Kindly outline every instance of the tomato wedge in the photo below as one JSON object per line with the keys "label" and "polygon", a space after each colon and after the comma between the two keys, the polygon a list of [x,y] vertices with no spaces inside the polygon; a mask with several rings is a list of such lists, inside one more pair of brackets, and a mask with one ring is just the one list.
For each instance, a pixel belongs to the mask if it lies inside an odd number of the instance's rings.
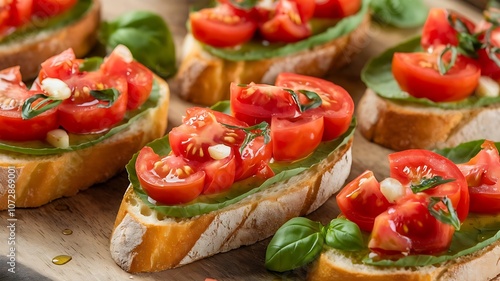
{"label": "tomato wedge", "polygon": [[468,162],[463,164],[459,164],[458,166],[466,178],[469,187],[470,201],[470,212],[487,213],[491,213],[495,214],[500,212],[500,158],[499,153],[495,145],[492,141],[486,140],[482,145],[482,150]]}
{"label": "tomato wedge", "polygon": [[43,17],[41,18],[57,15],[62,13],[66,11],[72,7],[77,3],[77,0],[33,0],[33,14],[38,17]]}
{"label": "tomato wedge", "polygon": [[[438,70],[437,63],[437,53],[430,53],[418,52],[416,53],[395,53],[392,62],[392,72],[401,89],[418,98],[425,98],[437,102],[446,102],[462,100],[472,94],[478,85],[481,72],[480,68],[472,60],[460,55],[457,58],[454,65],[445,75],[441,75]],[[449,61],[449,57],[444,56],[447,64]]]}
{"label": "tomato wedge", "polygon": [[34,95],[40,93],[37,91],[29,91],[22,81],[21,78],[20,68],[17,66],[0,71],[0,140],[6,140],[17,141],[40,140],[45,139],[47,132],[58,127],[57,118],[57,110],[53,108],[31,119],[23,119],[21,113],[22,104],[25,100]]}
{"label": "tomato wedge", "polygon": [[[320,96],[322,103],[320,107],[307,110],[302,115],[320,116],[324,116],[324,133],[322,139],[324,141],[328,141],[336,138],[343,134],[349,128],[354,110],[354,103],[348,92],[343,88],[331,82],[318,78],[291,73],[280,73],[277,78],[275,84],[282,87],[291,89],[297,92],[301,90],[306,90],[314,92]],[[301,103],[305,104],[308,102],[304,95],[301,95]]]}
{"label": "tomato wedge", "polygon": [[231,155],[222,159],[211,161],[204,163],[200,169],[205,172],[205,181],[204,188],[202,194],[212,194],[222,192],[227,190],[231,187],[235,180],[236,164],[235,157],[232,153]]}
{"label": "tomato wedge", "polygon": [[198,40],[209,45],[217,47],[232,47],[249,41],[253,36],[257,28],[257,23],[250,17],[244,16],[240,13],[235,12],[235,8],[226,3],[220,3],[219,5],[213,8],[206,8],[196,12],[191,13],[189,17],[192,35]]}
{"label": "tomato wedge", "polygon": [[33,0],[15,0],[8,4],[7,8],[10,14],[7,21],[7,24],[15,27],[20,26],[30,21],[32,13],[33,4]]}
{"label": "tomato wedge", "polygon": [[160,203],[170,205],[186,203],[191,201],[200,195],[204,187],[205,173],[202,171],[197,171],[195,167],[186,162],[183,158],[171,155],[162,158],[154,152],[152,148],[146,146],[140,150],[135,166],[139,181],[142,187],[150,197]]}
{"label": "tomato wedge", "polygon": [[349,16],[354,14],[360,9],[361,5],[361,0],[314,0],[315,4],[314,15],[315,17],[324,18],[341,18]]}
{"label": "tomato wedge", "polygon": [[449,18],[453,21],[461,21],[467,29],[469,33],[473,33],[475,29],[474,23],[466,17],[454,11],[438,8],[432,8],[429,12],[428,17],[425,22],[422,31],[421,44],[424,50],[434,47],[444,45],[450,45],[457,46],[459,42],[458,39],[458,32],[450,23]]}
{"label": "tomato wedge", "polygon": [[469,204],[470,200],[467,183],[462,173],[455,164],[448,159],[431,151],[417,149],[413,149],[389,154],[390,168],[390,177],[402,182],[403,186],[407,186],[420,183],[424,179],[430,179],[437,176],[443,179],[453,179],[453,181],[445,183],[424,191],[428,196],[447,197],[451,200],[456,211],[459,219],[463,222],[467,216],[469,211]]}
{"label": "tomato wedge", "polygon": [[[490,57],[491,49],[487,48],[482,48],[478,50],[478,62],[481,68],[481,75],[488,76],[496,80],[500,80],[500,67]],[[480,37],[483,43],[489,43],[489,47],[496,48],[500,48],[500,28],[498,27],[492,30],[490,34],[490,38],[486,38],[486,31],[482,31]],[[500,57],[497,53],[493,55],[500,59]]]}
{"label": "tomato wedge", "polygon": [[51,57],[45,61],[41,65],[41,69],[38,76],[38,82],[43,81],[46,77],[57,78],[63,80],[67,79],[76,74],[79,73],[79,62],[76,58],[74,51],[70,48],[57,55]]}
{"label": "tomato wedge", "polygon": [[[290,0],[279,0],[275,10],[271,13],[272,17],[268,20],[262,23],[259,27],[260,33],[264,39],[270,42],[295,42],[311,36],[311,29],[308,23],[300,16],[298,3]],[[306,10],[302,5],[302,10]],[[313,4],[311,0],[311,4]]]}
{"label": "tomato wedge", "polygon": [[354,222],[363,230],[368,231],[372,231],[375,219],[378,215],[387,210],[391,205],[380,190],[380,185],[372,171],[365,171],[360,175],[349,183],[340,191],[336,197],[336,200],[340,210],[346,218]]}
{"label": "tomato wedge", "polygon": [[252,82],[252,83],[244,85],[232,83],[230,87],[230,103],[232,114],[236,118],[245,122],[250,125],[254,125],[264,121],[270,124],[272,117],[285,118],[293,118],[300,115],[300,110],[296,102],[292,97],[289,91],[286,90],[281,87],[263,84],[256,84]]}

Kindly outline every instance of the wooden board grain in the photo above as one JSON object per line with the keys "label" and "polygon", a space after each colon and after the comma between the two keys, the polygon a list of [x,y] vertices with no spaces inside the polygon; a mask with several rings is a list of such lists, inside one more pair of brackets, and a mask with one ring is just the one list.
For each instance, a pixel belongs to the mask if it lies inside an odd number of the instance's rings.
{"label": "wooden board grain", "polygon": [[[128,182],[126,173],[122,172],[108,182],[97,185],[71,198],[60,199],[42,207],[34,209],[16,209],[15,214],[17,219],[15,232],[16,246],[16,274],[7,272],[7,212],[1,212],[0,233],[0,280],[203,280],[208,277],[224,280],[304,280],[305,272],[301,270],[284,274],[276,274],[266,271],[264,267],[264,257],[268,239],[253,245],[221,254],[175,269],[156,273],[130,274],[120,269],[113,261],[109,253],[109,238],[117,211]],[[419,29],[407,30],[399,30],[373,25],[367,35],[369,39],[360,54],[354,58],[350,65],[330,75],[328,79],[346,88],[357,102],[366,89],[359,77],[360,70],[368,59],[378,54],[388,47],[418,33]],[[135,10],[150,10],[162,15],[173,33],[177,47],[181,45],[182,39],[186,31],[185,24],[190,1],[166,0],[128,0],[124,1],[112,0],[103,0],[103,20],[112,19],[125,12]],[[390,151],[368,142],[360,135],[356,133],[353,151],[353,166],[349,180],[367,169],[372,169],[380,180],[388,174],[386,156]],[[428,5],[453,8],[479,21],[480,15],[479,11],[463,2],[452,0],[427,0]],[[326,204],[308,217],[312,219],[327,222],[339,213],[333,196]],[[184,102],[173,93],[169,113],[170,127],[178,124],[184,111],[190,104]],[[73,259],[65,265],[56,265],[51,262],[54,257],[62,254],[69,255]],[[62,234],[64,229],[70,229],[73,233],[69,235]]]}

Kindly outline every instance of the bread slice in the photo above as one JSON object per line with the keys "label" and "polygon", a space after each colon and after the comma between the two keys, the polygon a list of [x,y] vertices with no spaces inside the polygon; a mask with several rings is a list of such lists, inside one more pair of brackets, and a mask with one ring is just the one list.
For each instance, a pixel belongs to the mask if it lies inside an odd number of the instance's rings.
{"label": "bread slice", "polygon": [[412,104],[400,103],[382,98],[369,88],[360,100],[357,108],[358,128],[362,135],[369,140],[388,148],[395,150],[402,150],[414,148],[432,149],[437,148],[454,147],[461,143],[479,139],[489,139],[495,141],[500,141],[500,131],[496,127],[497,123],[492,121],[500,119],[500,105],[493,105],[477,108],[449,110]]}
{"label": "bread slice", "polygon": [[136,195],[131,185],[127,190],[120,207],[110,241],[111,256],[120,267],[129,272],[146,272],[159,271],[184,265],[200,259],[243,246],[252,244],[271,236],[284,223],[291,218],[308,214],[320,207],[323,203],[342,187],[349,174],[352,161],[351,150],[352,138],[316,165],[288,180],[279,182],[262,191],[249,196],[241,201],[219,210],[191,218],[178,218],[166,217],[147,207]]}
{"label": "bread slice", "polygon": [[370,17],[367,13],[360,25],[350,33],[327,43],[286,56],[262,60],[244,61],[231,61],[213,56],[202,49],[200,45],[190,33],[185,37],[182,52],[182,61],[171,87],[184,99],[197,104],[212,105],[221,100],[229,100],[229,86],[231,82],[240,83],[246,83],[253,82],[257,83],[274,84],[277,75],[282,72],[289,72],[312,76],[321,77],[325,76],[330,70],[338,68],[348,63],[353,55],[359,52],[368,38],[367,34],[370,23]]}
{"label": "bread slice", "polygon": [[500,275],[500,240],[481,250],[454,260],[445,262],[441,264],[416,267],[382,267],[353,263],[351,259],[332,248],[325,250],[313,264],[308,276],[307,280],[311,281],[320,280],[339,280],[362,281],[368,280],[379,281],[457,281],[465,280],[470,281],[481,281],[492,280]]}
{"label": "bread slice", "polygon": [[39,156],[29,155],[5,151],[0,151],[0,210],[5,210],[11,203],[8,190],[8,180],[12,173],[12,167],[15,171],[14,185],[15,189],[15,207],[37,207],[58,198],[65,196],[73,196],[79,191],[87,188],[94,184],[108,180],[119,171],[124,169],[126,164],[131,159],[133,154],[139,150],[147,143],[164,135],[167,125],[167,117],[170,94],[168,84],[159,78],[155,77],[160,89],[160,97],[157,107],[150,109],[126,129],[101,142],[87,148],[59,154]]}
{"label": "bread slice", "polygon": [[82,57],[90,51],[97,41],[97,32],[99,27],[101,15],[100,16],[101,7],[100,0],[93,0],[93,4],[83,17],[69,25],[51,30],[44,30],[37,34],[32,36],[24,36],[18,39],[10,41],[6,43],[0,43],[0,69],[4,69],[13,66],[20,65],[22,76],[25,80],[34,78],[38,75],[40,64],[50,57],[60,53],[69,48],[73,49],[77,57]]}

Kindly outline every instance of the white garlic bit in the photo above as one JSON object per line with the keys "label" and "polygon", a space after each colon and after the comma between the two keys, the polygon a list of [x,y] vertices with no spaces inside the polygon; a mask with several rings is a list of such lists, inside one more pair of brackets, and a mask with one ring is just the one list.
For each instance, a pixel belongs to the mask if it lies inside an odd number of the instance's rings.
{"label": "white garlic bit", "polygon": [[61,148],[65,148],[69,147],[69,136],[65,130],[60,129],[56,129],[48,132],[46,137],[46,141],[50,144],[55,147]]}
{"label": "white garlic bit", "polygon": [[44,92],[51,98],[55,100],[63,100],[68,99],[71,95],[71,90],[67,84],[61,80],[56,78],[45,78],[41,83],[41,87]]}
{"label": "white garlic bit", "polygon": [[130,50],[124,45],[118,44],[113,51],[113,53],[115,53],[119,55],[126,63],[129,63],[133,62],[134,59],[132,54]]}
{"label": "white garlic bit", "polygon": [[475,91],[475,94],[480,97],[496,97],[500,95],[500,84],[491,78],[486,76],[481,76],[479,79],[479,83]]}
{"label": "white garlic bit", "polygon": [[390,203],[394,203],[395,202],[406,194],[406,189],[398,180],[389,177],[380,182],[380,189],[382,193]]}
{"label": "white garlic bit", "polygon": [[231,152],[231,148],[230,147],[223,144],[218,144],[216,145],[210,146],[208,149],[208,151],[211,157],[215,160],[219,160],[225,158],[229,156]]}

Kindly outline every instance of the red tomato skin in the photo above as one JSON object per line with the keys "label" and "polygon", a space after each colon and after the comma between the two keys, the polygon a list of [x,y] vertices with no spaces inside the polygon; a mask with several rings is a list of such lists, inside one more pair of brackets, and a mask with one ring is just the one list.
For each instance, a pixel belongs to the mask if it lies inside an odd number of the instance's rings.
{"label": "red tomato skin", "polygon": [[[478,50],[478,56],[477,60],[481,68],[481,75],[488,76],[496,80],[500,80],[500,67],[490,58],[488,53],[486,49],[482,48]],[[496,28],[491,31],[490,43],[491,43],[492,47],[500,47],[500,28]],[[482,32],[479,38],[484,44],[486,40],[485,37],[485,31]],[[500,58],[500,57],[497,53],[497,58]]]}
{"label": "red tomato skin", "polygon": [[231,47],[242,44],[250,40],[253,36],[257,28],[257,23],[252,19],[244,16],[238,15],[230,5],[223,3],[214,8],[206,8],[190,14],[189,18],[192,35],[198,40],[206,44],[216,47]]}
{"label": "red tomato skin", "polygon": [[272,117],[287,118],[293,118],[300,115],[300,111],[298,106],[289,92],[280,87],[263,84],[259,84],[251,83],[247,85],[239,85],[235,83],[231,83],[230,90],[230,104],[232,115],[239,120],[241,120],[251,126],[264,121],[270,124]]}
{"label": "red tomato skin", "polygon": [[280,0],[277,5],[273,17],[260,25],[259,28],[260,33],[264,39],[270,42],[285,42],[290,43],[299,41],[308,37],[311,35],[311,28],[308,23],[301,18],[296,2],[285,0]]}
{"label": "red tomato skin", "polygon": [[223,192],[230,189],[235,180],[236,162],[234,155],[231,155],[223,159],[211,161],[204,163],[200,169],[205,172],[205,183],[204,188],[202,194],[213,194]]}
{"label": "red tomato skin", "polygon": [[[150,197],[160,203],[168,205],[174,205],[186,203],[192,201],[200,195],[204,187],[205,175],[204,171],[197,171],[185,179],[180,179],[176,176],[170,176],[171,180],[164,175],[159,176],[157,171],[155,171],[155,163],[163,160],[151,148],[146,146],[140,151],[135,164],[135,167],[141,186]],[[167,163],[173,163],[176,165],[170,168],[179,168],[188,164],[181,158],[173,156],[167,156]],[[168,159],[168,157],[172,157],[175,159]]]}
{"label": "red tomato skin", "polygon": [[153,73],[146,67],[137,61],[127,62],[119,55],[117,51],[113,51],[101,66],[101,69],[105,75],[116,76],[122,76],[126,77],[127,81],[128,96],[127,107],[128,110],[133,110],[138,108],[149,98],[153,84]]}
{"label": "red tomato skin", "polygon": [[40,72],[38,76],[38,83],[41,83],[44,79],[48,77],[53,78],[57,78],[63,80],[68,79],[79,72],[79,64],[76,58],[74,51],[70,48],[57,55],[53,56],[42,63]]}
{"label": "red tomato skin", "polygon": [[30,21],[32,13],[33,0],[15,0],[6,8],[10,9],[9,16],[7,20],[7,24],[15,27],[20,26]]}
{"label": "red tomato skin", "polygon": [[396,179],[405,186],[409,186],[413,181],[419,182],[422,178],[427,177],[440,176],[445,179],[455,179],[454,181],[435,187],[424,192],[429,196],[437,196],[441,197],[446,196],[451,200],[459,218],[463,222],[466,218],[469,212],[469,206],[470,198],[466,180],[459,168],[452,162],[448,159],[436,153],[430,151],[419,149],[411,149],[389,154],[390,170],[390,177]]}
{"label": "red tomato skin", "polygon": [[294,119],[282,119],[275,117],[272,118],[271,125],[271,138],[273,141],[273,158],[277,161],[295,161],[306,157],[312,153],[318,146],[321,142],[324,128],[324,121],[322,116],[313,116],[305,117],[301,116]]}
{"label": "red tomato skin", "polygon": [[236,166],[235,181],[245,179],[254,175],[258,175],[261,179],[262,178],[266,179],[274,175],[274,172],[270,169],[268,165],[272,157],[273,149],[273,141],[266,144],[263,137],[259,136],[253,140],[244,148],[242,153],[239,152],[239,150],[235,150],[236,158]]}
{"label": "red tomato skin", "polygon": [[39,17],[43,18],[57,15],[62,13],[73,7],[77,2],[77,0],[33,0],[33,14]]}
{"label": "red tomato skin", "polygon": [[376,217],[373,229],[368,246],[372,251],[383,255],[400,254],[438,254],[448,249],[455,230],[453,226],[443,223],[439,221],[431,215],[427,208],[428,204],[428,197],[413,197],[413,198],[397,205],[389,207],[389,209]]}
{"label": "red tomato skin", "polygon": [[435,54],[423,53],[395,53],[392,62],[392,72],[401,89],[418,98],[427,98],[436,102],[448,102],[461,100],[472,94],[478,85],[481,74],[480,68],[471,60],[459,55],[453,68],[445,75],[440,75],[435,64],[437,59]]}
{"label": "red tomato skin", "polygon": [[[350,125],[354,111],[354,103],[348,92],[343,88],[329,81],[323,79],[292,73],[280,73],[277,78],[275,84],[279,86],[292,89],[296,91],[301,90],[309,90],[318,93],[322,100],[322,105],[317,108],[308,110],[302,115],[315,115],[324,117],[324,133],[322,139],[324,141],[329,141],[334,139],[346,132]],[[307,101],[301,93],[301,102],[306,103]]]}
{"label": "red tomato skin", "polygon": [[[70,87],[73,93],[71,98],[66,100],[59,106],[58,115],[59,123],[66,131],[77,134],[88,133],[96,133],[106,131],[121,121],[125,115],[127,103],[127,92],[126,79],[123,77],[120,78],[116,77],[107,81],[103,78],[100,73],[91,72],[65,81]],[[104,85],[117,89],[120,93],[119,97],[110,108],[99,107],[106,104],[98,101],[89,95],[85,100],[80,100],[75,97],[75,90],[82,91],[83,86],[87,86],[91,89],[96,89],[95,84],[104,80]],[[85,77],[89,80],[85,83]],[[102,80],[94,80],[96,79],[104,79]]]}
{"label": "red tomato skin", "polygon": [[341,18],[349,16],[354,14],[360,10],[361,4],[361,0],[315,0],[314,17],[323,18]]}
{"label": "red tomato skin", "polygon": [[345,186],[336,196],[336,200],[340,210],[346,218],[356,223],[362,230],[370,232],[373,228],[375,219],[378,215],[387,210],[392,204],[388,202],[384,195],[380,192],[380,185],[372,171],[365,171],[360,175]]}
{"label": "red tomato skin", "polygon": [[495,145],[492,141],[486,140],[482,145],[482,150],[468,162],[463,164],[457,165],[466,178],[469,187],[470,201],[470,212],[495,214],[500,213],[500,158],[499,153]]}
{"label": "red tomato skin", "polygon": [[452,17],[460,19],[466,25],[468,30],[472,33],[476,28],[474,23],[466,17],[456,12],[440,8],[432,8],[429,12],[428,17],[423,27],[422,31],[421,44],[424,50],[426,50],[433,46],[448,45],[458,46],[458,32],[450,24],[447,17],[451,14]]}

